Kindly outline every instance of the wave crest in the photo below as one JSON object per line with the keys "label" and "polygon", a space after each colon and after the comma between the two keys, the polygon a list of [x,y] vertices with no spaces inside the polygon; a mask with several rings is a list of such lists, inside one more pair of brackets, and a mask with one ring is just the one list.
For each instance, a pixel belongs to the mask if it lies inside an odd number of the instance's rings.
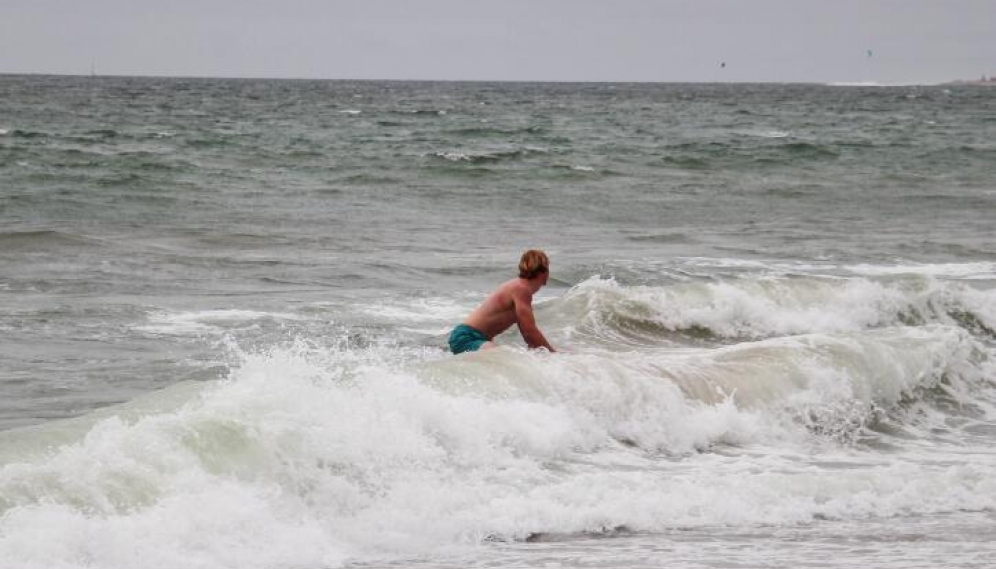
{"label": "wave crest", "polygon": [[875,280],[862,278],[798,277],[759,277],[720,282],[691,282],[662,287],[622,287],[612,279],[593,277],[576,286],[557,302],[559,308],[575,325],[574,333],[589,339],[609,338],[627,344],[652,344],[673,342],[730,341],[819,332],[844,332],[899,325],[943,324],[961,326],[975,333],[996,337],[996,293],[966,287],[962,284],[940,282],[930,278],[912,277]]}

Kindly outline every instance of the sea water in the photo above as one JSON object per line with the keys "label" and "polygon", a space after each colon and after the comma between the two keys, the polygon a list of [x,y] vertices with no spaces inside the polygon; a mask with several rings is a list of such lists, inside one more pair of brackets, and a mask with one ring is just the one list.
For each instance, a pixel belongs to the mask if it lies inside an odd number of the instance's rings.
{"label": "sea water", "polygon": [[[680,85],[358,82],[1,76],[0,104],[0,567],[14,569],[423,567],[992,567],[996,543],[996,90],[969,86]],[[552,258],[552,280],[535,298],[537,320],[558,353],[527,351],[514,329],[498,338],[498,350],[454,357],[445,350],[446,333],[496,285],[514,276],[519,254],[530,246],[544,248]]]}

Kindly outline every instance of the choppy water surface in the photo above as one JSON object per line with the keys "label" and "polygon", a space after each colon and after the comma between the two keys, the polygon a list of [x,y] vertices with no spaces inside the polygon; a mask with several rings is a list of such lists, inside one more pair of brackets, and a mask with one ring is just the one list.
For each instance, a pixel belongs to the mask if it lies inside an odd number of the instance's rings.
{"label": "choppy water surface", "polygon": [[[31,77],[2,76],[0,89],[0,566],[117,568],[524,567],[988,567],[996,550],[996,123],[996,90],[969,86],[863,88],[804,85],[694,85],[407,83]],[[553,278],[537,299],[538,322],[561,353],[528,352],[511,331],[497,351],[453,357],[444,352],[444,334],[506,277],[526,247],[543,247],[553,258]]]}

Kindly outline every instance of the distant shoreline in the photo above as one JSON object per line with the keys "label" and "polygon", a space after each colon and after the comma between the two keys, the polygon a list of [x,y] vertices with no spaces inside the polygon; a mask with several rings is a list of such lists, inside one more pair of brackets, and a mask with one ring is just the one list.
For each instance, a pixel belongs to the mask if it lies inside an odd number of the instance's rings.
{"label": "distant shoreline", "polygon": [[975,85],[992,86],[996,86],[996,77],[990,77],[989,79],[969,80],[960,80],[952,81],[945,84],[950,85]]}

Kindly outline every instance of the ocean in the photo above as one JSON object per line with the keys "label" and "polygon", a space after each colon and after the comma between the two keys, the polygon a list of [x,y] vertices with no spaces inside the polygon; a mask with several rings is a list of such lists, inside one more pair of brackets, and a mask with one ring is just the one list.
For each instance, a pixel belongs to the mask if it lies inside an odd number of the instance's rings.
{"label": "ocean", "polygon": [[[996,534],[996,89],[974,86],[378,82],[95,77],[0,76],[0,566],[4,569],[133,569],[516,568],[993,567]],[[534,299],[538,323],[558,352],[528,351],[514,328],[497,339],[497,350],[453,356],[446,351],[447,332],[515,270],[521,252],[543,248],[551,257],[551,280]]]}

